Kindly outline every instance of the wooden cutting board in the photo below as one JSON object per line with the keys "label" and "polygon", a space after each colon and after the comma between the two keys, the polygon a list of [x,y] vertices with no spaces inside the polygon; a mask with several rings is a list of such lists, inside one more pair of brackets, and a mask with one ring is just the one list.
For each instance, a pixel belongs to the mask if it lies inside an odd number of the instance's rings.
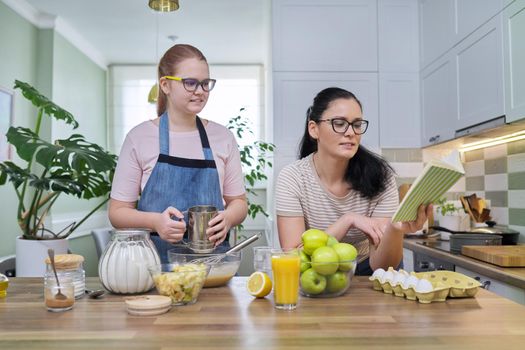
{"label": "wooden cutting board", "polygon": [[504,267],[525,267],[525,245],[515,245],[511,246],[462,246],[461,254],[496,265]]}

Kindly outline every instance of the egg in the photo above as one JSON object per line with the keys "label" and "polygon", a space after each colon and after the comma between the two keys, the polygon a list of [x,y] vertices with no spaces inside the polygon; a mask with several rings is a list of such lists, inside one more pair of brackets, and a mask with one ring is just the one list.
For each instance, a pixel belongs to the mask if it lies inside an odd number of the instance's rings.
{"label": "egg", "polygon": [[414,288],[416,287],[419,281],[420,280],[416,277],[412,275],[412,276],[407,277],[402,285],[403,289]]}
{"label": "egg", "polygon": [[381,283],[385,283],[388,282],[392,284],[394,277],[393,270],[390,270],[390,269],[384,273],[381,280]]}
{"label": "egg", "polygon": [[385,273],[385,270],[381,268],[379,268],[374,271],[372,275],[369,279],[372,280],[377,280],[381,281],[384,273]]}
{"label": "egg", "polygon": [[392,283],[394,287],[395,286],[398,285],[402,285],[403,283],[409,275],[403,270],[398,271],[400,272],[396,272]]}
{"label": "egg", "polygon": [[421,279],[418,283],[416,287],[415,286],[415,291],[419,293],[426,293],[431,292],[433,291],[433,287],[431,282],[429,280],[425,279]]}

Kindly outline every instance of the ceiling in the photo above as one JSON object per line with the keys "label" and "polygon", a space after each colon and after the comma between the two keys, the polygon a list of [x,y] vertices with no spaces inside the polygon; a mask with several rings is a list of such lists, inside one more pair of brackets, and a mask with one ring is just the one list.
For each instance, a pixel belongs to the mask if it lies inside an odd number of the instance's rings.
{"label": "ceiling", "polygon": [[[156,64],[159,58],[165,50],[175,43],[189,43],[201,49],[211,64],[229,64],[236,63],[257,64],[264,63],[268,55],[270,29],[270,0],[180,0],[180,10],[169,13],[153,12],[147,5],[148,0],[17,0],[13,1],[3,0],[7,4],[21,1],[33,8],[41,19],[46,14],[56,16],[55,29],[71,41],[78,41],[89,56],[98,57],[97,61],[100,65],[123,64]],[[167,37],[173,34],[179,38],[173,41]]]}

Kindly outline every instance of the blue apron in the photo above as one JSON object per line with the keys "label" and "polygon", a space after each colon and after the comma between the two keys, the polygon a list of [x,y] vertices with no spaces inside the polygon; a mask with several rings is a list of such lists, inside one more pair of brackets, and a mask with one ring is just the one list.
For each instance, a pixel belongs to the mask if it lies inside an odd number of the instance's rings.
{"label": "blue apron", "polygon": [[[213,205],[219,210],[224,210],[223,199],[220,189],[219,178],[209,141],[204,127],[199,117],[196,118],[196,123],[199,134],[204,155],[204,159],[191,159],[169,156],[169,121],[166,111],[160,118],[159,131],[160,153],[157,161],[141,195],[137,208],[141,211],[161,213],[170,206],[177,208],[181,212],[186,211],[191,207],[197,205]],[[157,235],[152,234],[152,239],[158,251],[162,263],[168,263],[167,251],[172,248],[171,243],[163,240]],[[223,243],[228,245],[228,235]],[[186,213],[185,218],[186,224],[188,218]]]}

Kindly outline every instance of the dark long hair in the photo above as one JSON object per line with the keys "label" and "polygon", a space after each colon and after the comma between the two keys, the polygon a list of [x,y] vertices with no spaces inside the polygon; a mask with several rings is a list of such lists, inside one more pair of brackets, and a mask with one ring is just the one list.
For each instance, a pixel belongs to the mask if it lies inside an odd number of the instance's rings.
{"label": "dark long hair", "polygon": [[[364,197],[371,199],[386,189],[390,176],[394,171],[385,159],[365,148],[363,145],[359,145],[357,152],[350,160],[345,173],[345,180],[357,191]],[[313,100],[313,105],[307,109],[306,118],[305,131],[300,145],[299,158],[303,158],[317,151],[317,141],[310,136],[308,128],[309,121],[319,122],[323,113],[329,106],[332,101],[339,99],[351,99],[355,100],[362,110],[362,104],[353,93],[343,89],[335,87],[330,87],[319,92]]]}

